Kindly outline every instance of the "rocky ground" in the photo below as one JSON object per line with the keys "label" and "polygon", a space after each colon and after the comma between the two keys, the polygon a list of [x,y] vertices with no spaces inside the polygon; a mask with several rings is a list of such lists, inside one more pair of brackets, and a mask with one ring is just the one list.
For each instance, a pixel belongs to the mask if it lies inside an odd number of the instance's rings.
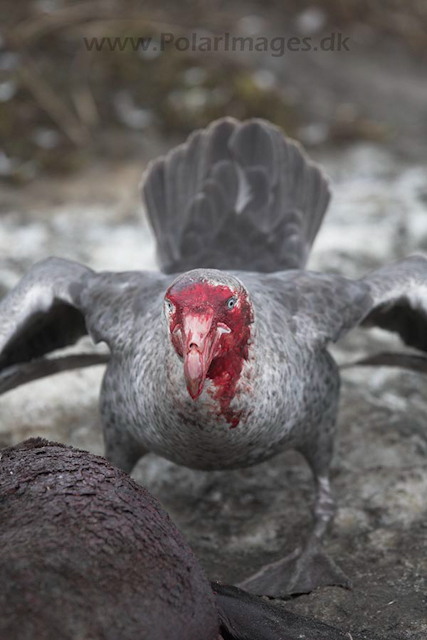
{"label": "rocky ground", "polygon": [[[327,587],[284,603],[289,609],[316,616],[349,631],[362,631],[392,640],[403,639],[422,640],[427,634],[426,600],[427,550],[426,498],[427,490],[427,396],[424,376],[406,372],[361,368],[344,372],[336,454],[332,479],[338,505],[336,523],[326,547],[355,582],[353,591]],[[236,582],[267,561],[275,560],[299,543],[309,531],[313,495],[310,474],[302,459],[288,452],[252,469],[223,473],[204,473],[187,470],[150,455],[139,463],[133,475],[161,500],[185,533],[211,577]],[[62,179],[41,179],[18,192],[13,188],[4,189],[0,233],[1,268],[0,285],[3,292],[15,283],[34,261],[52,254],[80,260],[97,269],[155,268],[153,244],[139,205],[137,187],[142,167],[139,162],[115,166],[97,165],[83,175]],[[314,250],[310,267],[338,271],[355,277],[382,263],[427,247],[427,167],[402,162],[375,145],[359,144],[318,157],[333,179],[335,196]],[[97,402],[102,366],[29,384],[0,398],[0,445],[9,445],[35,434],[102,454],[102,437]],[[397,346],[393,340],[381,332],[355,332],[333,350],[340,362],[348,362],[363,354]]]}

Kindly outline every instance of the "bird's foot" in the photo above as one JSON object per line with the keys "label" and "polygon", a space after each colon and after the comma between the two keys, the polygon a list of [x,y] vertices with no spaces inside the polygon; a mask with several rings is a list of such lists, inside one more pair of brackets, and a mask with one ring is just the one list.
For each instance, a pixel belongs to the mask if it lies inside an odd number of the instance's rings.
{"label": "bird's foot", "polygon": [[238,585],[245,590],[258,595],[265,595],[273,597],[282,597],[297,594],[308,593],[321,586],[340,586],[346,588],[351,588],[351,581],[327,554],[323,550],[320,543],[312,539],[302,552],[299,548],[291,554],[276,562],[264,566],[261,570]]}

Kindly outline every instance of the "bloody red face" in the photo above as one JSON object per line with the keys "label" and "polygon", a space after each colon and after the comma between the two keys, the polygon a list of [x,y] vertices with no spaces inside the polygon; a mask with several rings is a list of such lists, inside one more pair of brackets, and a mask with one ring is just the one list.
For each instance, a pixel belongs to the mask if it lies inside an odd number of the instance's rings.
{"label": "bloody red face", "polygon": [[[246,291],[240,286],[233,287],[208,281],[177,282],[167,290],[165,297],[165,307],[172,343],[177,353],[184,360],[184,374],[188,391],[193,400],[197,400],[203,389],[206,377],[214,379],[217,370],[222,376],[232,375],[227,373],[227,368],[231,368],[236,357],[242,359],[242,350],[246,345],[249,335],[249,325],[251,321],[251,310]],[[218,362],[224,363],[224,366],[218,367]]]}

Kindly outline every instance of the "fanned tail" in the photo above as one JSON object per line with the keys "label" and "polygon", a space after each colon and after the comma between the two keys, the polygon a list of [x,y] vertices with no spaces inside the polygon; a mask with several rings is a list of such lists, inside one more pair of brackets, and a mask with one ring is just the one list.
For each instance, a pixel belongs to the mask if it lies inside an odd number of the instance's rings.
{"label": "fanned tail", "polygon": [[160,267],[166,273],[174,273],[196,268],[236,269],[269,272],[304,267],[312,244],[321,225],[330,197],[328,182],[321,170],[309,161],[298,144],[286,138],[278,127],[257,118],[243,122],[225,117],[192,134],[186,143],[175,148],[166,156],[151,163],[144,176],[142,185],[143,197],[150,222],[156,237]]}

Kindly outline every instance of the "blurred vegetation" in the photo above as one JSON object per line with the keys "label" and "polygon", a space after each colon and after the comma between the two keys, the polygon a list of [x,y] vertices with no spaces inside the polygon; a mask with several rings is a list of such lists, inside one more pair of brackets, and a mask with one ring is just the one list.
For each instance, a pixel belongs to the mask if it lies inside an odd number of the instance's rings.
{"label": "blurred vegetation", "polygon": [[297,0],[293,0],[293,4],[301,9],[306,6],[315,6],[323,10],[329,19],[341,27],[357,23],[366,26],[380,34],[392,36],[407,44],[417,56],[427,57],[427,2],[423,0],[321,0],[297,2]]}
{"label": "blurred vegetation", "polygon": [[[300,124],[298,100],[289,88],[278,83],[272,73],[253,69],[244,63],[243,58],[219,53],[179,52],[174,48],[167,48],[159,55],[134,49],[130,43],[121,50],[110,50],[107,45],[100,51],[88,51],[82,39],[95,37],[128,38],[158,38],[161,31],[173,31],[177,36],[206,23],[205,15],[209,15],[208,26],[212,33],[233,29],[233,8],[225,2],[201,2],[165,3],[160,10],[155,3],[89,1],[74,3],[58,0],[2,0],[2,24],[0,39],[0,177],[19,181],[31,179],[42,170],[65,171],[81,167],[95,155],[104,154],[103,135],[106,131],[125,131],[135,139],[151,129],[166,134],[185,134],[225,114],[243,118],[254,116],[270,119],[297,137]],[[362,23],[389,33],[397,33],[415,47],[426,44],[427,3],[392,0],[321,0],[306,2],[266,0],[259,4],[260,11],[277,12],[284,18],[313,7],[323,12],[329,24]],[[386,134],[380,127],[357,116],[347,105],[337,111],[337,119],[328,133],[330,139],[343,140],[363,138],[380,139]]]}
{"label": "blurred vegetation", "polygon": [[[238,61],[217,53],[180,52],[173,48],[167,48],[159,55],[135,49],[130,38],[158,38],[162,25],[149,10],[133,20],[121,18],[129,12],[116,11],[111,19],[108,11],[99,17],[99,5],[85,3],[65,11],[48,14],[10,26],[0,56],[0,138],[4,155],[0,159],[0,175],[17,180],[31,179],[40,170],[64,171],[80,167],[96,152],[100,152],[99,143],[105,129],[123,128],[135,132],[135,137],[152,126],[162,133],[185,134],[225,114],[241,118],[256,116],[270,119],[292,133],[298,120],[296,112],[284,90]],[[110,50],[109,46],[89,51],[84,44],[84,37],[129,38],[127,46]],[[165,30],[186,33],[181,27],[165,23]]]}

